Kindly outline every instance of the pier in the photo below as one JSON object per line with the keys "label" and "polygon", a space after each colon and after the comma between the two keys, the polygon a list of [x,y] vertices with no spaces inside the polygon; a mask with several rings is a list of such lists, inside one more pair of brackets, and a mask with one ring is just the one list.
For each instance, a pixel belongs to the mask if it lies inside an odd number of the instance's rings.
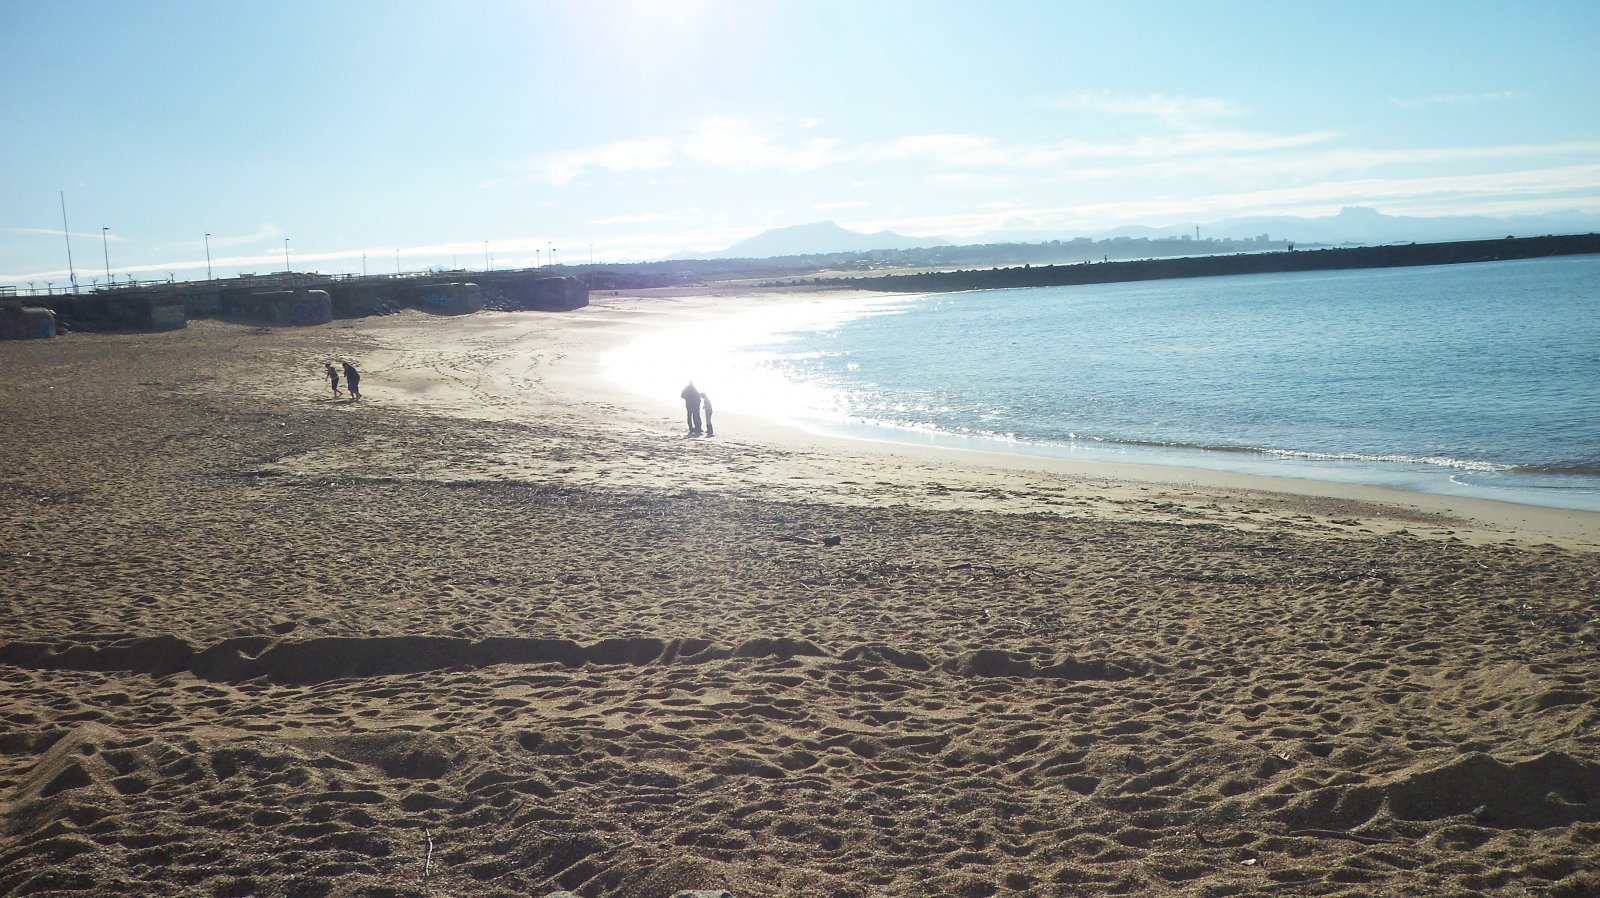
{"label": "pier", "polygon": [[76,293],[59,290],[27,293],[11,290],[0,298],[6,305],[0,339],[50,337],[58,331],[156,331],[182,329],[190,318],[211,317],[271,325],[305,326],[414,308],[441,314],[468,314],[486,308],[514,311],[567,311],[588,305],[589,288],[575,277],[552,277],[536,269],[500,271],[454,271],[400,276],[357,276],[291,272],[197,281],[136,283]]}

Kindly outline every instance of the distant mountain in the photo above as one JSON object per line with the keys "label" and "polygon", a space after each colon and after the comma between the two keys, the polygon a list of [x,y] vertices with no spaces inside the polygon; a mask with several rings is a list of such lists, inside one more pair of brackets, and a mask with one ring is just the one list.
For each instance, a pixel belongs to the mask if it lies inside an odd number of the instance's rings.
{"label": "distant mountain", "polygon": [[[1344,207],[1337,215],[1320,217],[1268,216],[1245,217],[1209,222],[1177,223],[1160,227],[1126,226],[1089,234],[1027,230],[998,231],[964,238],[958,244],[964,246],[1069,240],[1085,236],[1098,240],[1122,238],[1135,239],[1193,236],[1198,225],[1200,239],[1250,239],[1266,233],[1274,241],[1288,240],[1307,245],[1419,243],[1600,232],[1600,215],[1574,210],[1535,215],[1497,217],[1485,216],[1412,217],[1386,215],[1370,207]],[[958,242],[936,237],[911,237],[887,231],[864,233],[849,230],[830,221],[771,229],[718,252],[673,254],[667,258],[689,260],[752,259],[956,246]]]}
{"label": "distant mountain", "polygon": [[1575,210],[1548,214],[1500,217],[1482,216],[1451,216],[1429,217],[1389,216],[1367,207],[1345,207],[1338,215],[1319,218],[1278,217],[1248,217],[1201,225],[1202,236],[1227,237],[1244,237],[1267,233],[1273,237],[1309,243],[1353,243],[1432,242],[1499,238],[1507,236],[1528,237],[1556,234],[1585,233],[1600,230],[1600,217]]}
{"label": "distant mountain", "polygon": [[1433,217],[1389,216],[1369,207],[1346,207],[1334,216],[1317,217],[1271,216],[1244,217],[1211,222],[1178,223],[1160,227],[1127,226],[1086,235],[1023,233],[994,233],[972,238],[972,243],[1028,242],[1084,236],[1100,239],[1129,238],[1133,239],[1193,235],[1198,224],[1201,238],[1244,239],[1266,234],[1275,240],[1289,240],[1309,244],[1379,244],[1399,242],[1432,242],[1500,238],[1510,235],[1520,237],[1600,232],[1600,215],[1571,210],[1544,214],[1500,217],[1480,216],[1447,216]]}
{"label": "distant mountain", "polygon": [[933,238],[910,237],[887,231],[864,233],[848,230],[830,221],[769,230],[720,251],[696,255],[691,258],[710,259],[761,258],[839,253],[854,253],[951,245],[949,241]]}

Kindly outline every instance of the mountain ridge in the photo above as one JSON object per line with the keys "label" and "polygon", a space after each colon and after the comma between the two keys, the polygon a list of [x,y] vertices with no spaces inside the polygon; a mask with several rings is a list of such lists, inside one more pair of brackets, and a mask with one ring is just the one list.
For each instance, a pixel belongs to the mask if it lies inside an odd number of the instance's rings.
{"label": "mountain ridge", "polygon": [[912,237],[888,231],[868,233],[848,230],[832,220],[770,229],[719,251],[675,256],[682,259],[731,259],[869,252],[875,250],[900,250],[953,245],[949,240],[933,237]]}
{"label": "mountain ridge", "polygon": [[1083,234],[1038,230],[1000,230],[963,238],[906,235],[887,230],[869,233],[850,230],[831,220],[769,229],[719,251],[675,254],[669,258],[688,260],[714,260],[819,255],[955,246],[1062,241],[1086,238],[1095,240],[1150,239],[1191,235],[1198,226],[1200,238],[1246,240],[1265,234],[1274,240],[1287,240],[1303,244],[1366,245],[1406,242],[1423,243],[1600,232],[1600,216],[1575,209],[1532,215],[1502,216],[1394,216],[1363,206],[1346,206],[1335,215],[1316,217],[1284,216],[1246,216],[1216,221],[1158,226],[1129,225]]}

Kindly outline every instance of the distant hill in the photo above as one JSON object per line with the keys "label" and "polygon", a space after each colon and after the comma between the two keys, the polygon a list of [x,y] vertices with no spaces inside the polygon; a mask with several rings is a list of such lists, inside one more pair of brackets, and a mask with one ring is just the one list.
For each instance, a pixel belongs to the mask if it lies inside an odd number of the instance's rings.
{"label": "distant hill", "polygon": [[[1312,218],[1288,216],[1247,217],[1199,224],[1201,237],[1244,238],[1266,233],[1273,238],[1325,244],[1377,244],[1397,242],[1429,242],[1492,239],[1508,236],[1527,237],[1600,231],[1600,216],[1574,210],[1536,215],[1496,217],[1486,216],[1389,216],[1369,207],[1345,207],[1337,215]],[[1193,233],[1194,224],[1155,228],[1130,228],[1107,232],[1104,236],[1154,236]]]}
{"label": "distant hill", "polygon": [[1337,215],[1318,217],[1272,216],[1245,217],[1209,222],[1177,223],[1160,227],[1126,226],[1087,235],[1034,232],[997,232],[971,238],[971,243],[1033,242],[1089,235],[1095,239],[1142,238],[1193,235],[1198,224],[1201,238],[1246,239],[1267,233],[1272,239],[1323,244],[1372,244],[1494,239],[1510,235],[1520,237],[1600,232],[1600,215],[1571,210],[1537,215],[1505,216],[1450,216],[1428,217],[1387,215],[1368,207],[1345,207]]}
{"label": "distant hill", "polygon": [[[1375,245],[1412,242],[1425,243],[1592,233],[1600,232],[1600,215],[1574,210],[1537,215],[1416,217],[1386,215],[1370,207],[1344,207],[1337,215],[1318,217],[1272,216],[1245,217],[1198,223],[1201,240],[1251,240],[1265,233],[1274,241],[1290,241],[1305,245]],[[1015,230],[992,232],[954,241],[936,237],[911,237],[888,231],[865,233],[850,230],[830,221],[771,229],[717,252],[672,254],[669,258],[683,260],[759,259],[947,247],[1037,243],[1086,237],[1099,240],[1193,237],[1197,223],[1177,223],[1160,227],[1128,226],[1089,234]]]}
{"label": "distant hill", "polygon": [[910,237],[887,231],[864,233],[849,230],[830,221],[772,229],[740,242],[724,250],[679,258],[718,259],[757,258],[869,252],[875,250],[898,250],[952,245],[949,241],[933,238]]}

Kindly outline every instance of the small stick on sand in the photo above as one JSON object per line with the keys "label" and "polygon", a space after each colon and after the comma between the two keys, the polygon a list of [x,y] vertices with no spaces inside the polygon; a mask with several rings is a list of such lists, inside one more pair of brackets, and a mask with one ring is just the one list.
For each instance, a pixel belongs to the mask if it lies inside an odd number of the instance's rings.
{"label": "small stick on sand", "polygon": [[425,826],[425,835],[427,842],[427,846],[423,881],[425,886],[431,874],[431,857],[433,850],[433,841],[431,837],[431,830]]}
{"label": "small stick on sand", "polygon": [[1396,840],[1385,838],[1360,835],[1336,830],[1318,829],[1301,829],[1289,831],[1288,835],[1299,837],[1312,837],[1341,839],[1355,842],[1366,845],[1376,845],[1389,844]]}

